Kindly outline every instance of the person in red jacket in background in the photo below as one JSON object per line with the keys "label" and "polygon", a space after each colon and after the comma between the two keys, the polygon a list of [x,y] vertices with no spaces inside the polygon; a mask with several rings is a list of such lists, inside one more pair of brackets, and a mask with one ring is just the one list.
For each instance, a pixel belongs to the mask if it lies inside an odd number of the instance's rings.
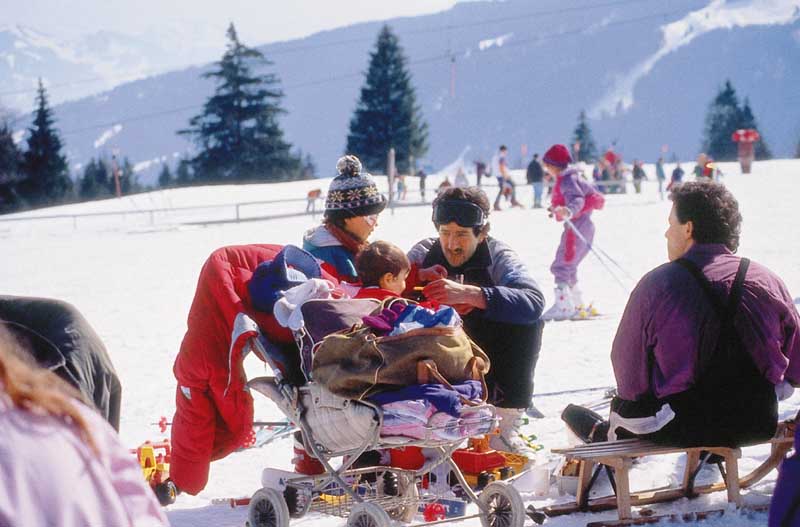
{"label": "person in red jacket in background", "polygon": [[377,241],[370,244],[357,255],[355,264],[362,286],[355,298],[375,298],[379,300],[401,296],[406,287],[406,280],[410,272],[411,266],[406,254],[398,247],[386,241]]}

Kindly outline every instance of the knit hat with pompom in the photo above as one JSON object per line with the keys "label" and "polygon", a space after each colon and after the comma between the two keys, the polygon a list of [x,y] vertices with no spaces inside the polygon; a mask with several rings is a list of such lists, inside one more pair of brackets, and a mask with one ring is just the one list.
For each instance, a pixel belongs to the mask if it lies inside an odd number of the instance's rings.
{"label": "knit hat with pompom", "polygon": [[329,187],[325,205],[326,211],[344,210],[355,216],[366,216],[379,213],[386,207],[386,199],[378,190],[373,178],[369,173],[362,171],[361,161],[355,155],[345,155],[339,159],[336,166],[338,174],[332,181]]}

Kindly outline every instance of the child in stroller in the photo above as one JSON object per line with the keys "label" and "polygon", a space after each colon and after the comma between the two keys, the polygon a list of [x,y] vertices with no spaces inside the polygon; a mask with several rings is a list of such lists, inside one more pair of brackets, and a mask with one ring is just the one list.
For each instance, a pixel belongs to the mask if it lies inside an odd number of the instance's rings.
{"label": "child in stroller", "polygon": [[[271,399],[301,430],[302,451],[309,453],[323,470],[317,474],[285,474],[276,479],[271,469],[265,469],[261,488],[250,502],[249,527],[286,527],[290,517],[299,517],[311,510],[348,517],[348,525],[389,525],[392,519],[411,522],[421,504],[432,503],[451,487],[444,481],[433,482],[432,472],[446,475],[452,472],[466,501],[477,503],[483,524],[493,524],[501,517],[504,524],[522,526],[525,516],[523,504],[517,491],[505,482],[492,482],[478,495],[472,490],[451,456],[466,438],[491,432],[497,425],[495,408],[480,401],[480,383],[457,386],[466,399],[450,386],[428,384],[396,390],[397,398],[383,394],[353,398],[334,393],[313,376],[310,366],[326,335],[362,324],[384,306],[418,307],[396,298],[404,288],[404,278],[410,266],[402,251],[387,242],[375,242],[368,247],[356,263],[364,270],[364,289],[355,300],[313,299],[300,306],[305,324],[295,334],[301,353],[301,362],[307,383],[288,383],[284,365],[278,364],[269,341],[263,337],[251,340],[251,348],[272,367],[275,376],[250,379],[248,386]],[[412,469],[382,465],[356,468],[356,462],[367,450],[390,449],[398,447],[425,446],[425,459]],[[338,468],[332,467],[331,460],[342,455],[344,459]],[[449,400],[451,414],[437,410],[448,404]],[[426,489],[419,488],[423,477],[429,482]],[[438,389],[440,393],[426,398]]]}

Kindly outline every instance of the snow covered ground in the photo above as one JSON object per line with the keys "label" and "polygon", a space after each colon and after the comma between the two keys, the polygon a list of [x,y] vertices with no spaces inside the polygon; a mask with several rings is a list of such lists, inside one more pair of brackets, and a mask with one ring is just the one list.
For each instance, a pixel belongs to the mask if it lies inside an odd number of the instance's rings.
{"label": "snow covered ground", "polygon": [[[317,223],[309,216],[202,227],[180,225],[185,216],[160,214],[151,225],[147,214],[132,214],[145,209],[304,197],[311,187],[327,188],[327,180],[281,184],[200,188],[164,191],[115,200],[65,206],[21,215],[15,217],[128,210],[127,216],[80,218],[75,229],[71,220],[0,222],[3,257],[0,263],[0,292],[60,298],[77,305],[104,339],[123,383],[121,437],[128,446],[163,437],[154,424],[162,415],[173,416],[175,383],[170,369],[186,327],[186,318],[200,269],[208,254],[222,245],[254,243],[300,243],[302,232]],[[536,392],[541,393],[614,384],[608,352],[628,294],[591,254],[581,267],[580,278],[584,295],[610,316],[593,321],[552,323],[547,326],[536,376]],[[726,182],[740,201],[744,222],[740,252],[770,267],[781,276],[794,296],[800,296],[800,250],[794,201],[800,160],[780,160],[756,163],[752,175],[741,175],[736,164],[722,164]],[[596,214],[596,245],[617,260],[634,279],[666,260],[665,232],[670,202],[660,201],[652,179],[641,194],[608,195],[606,209]],[[290,468],[291,440],[282,439],[265,448],[239,452],[212,465],[209,486],[197,497],[182,495],[167,513],[174,526],[244,526],[246,509],[212,505],[212,498],[250,496],[260,485],[261,467]],[[549,268],[562,229],[542,210],[516,209],[491,214],[492,234],[518,250],[551,302],[553,284]],[[387,239],[406,249],[423,237],[434,235],[429,206],[401,208],[383,214],[373,239]],[[536,404],[548,417],[530,423],[525,431],[536,434],[547,449],[567,444],[559,414],[565,405],[594,399],[597,393],[536,397]],[[655,487],[680,478],[681,459],[644,460],[632,472],[632,487]],[[725,493],[653,507],[657,513],[725,507]],[[554,527],[584,525],[589,521],[615,517],[614,511],[601,514],[581,514],[550,519],[547,524]],[[766,514],[742,515],[735,513],[705,525],[765,525]],[[746,494],[746,504],[767,503],[774,484],[775,473]],[[250,207],[248,215],[303,211],[303,201],[285,204]],[[747,472],[767,456],[765,448],[744,449],[740,471]],[[256,394],[256,417],[262,419],[282,417],[275,406]],[[292,523],[298,525],[343,525],[342,520],[312,514]],[[567,499],[553,490],[546,499],[524,494],[525,500],[538,506]],[[780,406],[784,417],[793,415],[800,404],[800,394]],[[192,212],[191,222],[203,217],[222,217],[222,208]],[[250,376],[263,374],[264,366],[250,357],[245,363]],[[530,186],[518,187],[521,202],[532,203]],[[436,176],[428,178],[428,189],[439,184]],[[710,470],[700,478],[715,478]],[[479,525],[476,519],[463,525]],[[413,178],[408,187],[417,188]]]}

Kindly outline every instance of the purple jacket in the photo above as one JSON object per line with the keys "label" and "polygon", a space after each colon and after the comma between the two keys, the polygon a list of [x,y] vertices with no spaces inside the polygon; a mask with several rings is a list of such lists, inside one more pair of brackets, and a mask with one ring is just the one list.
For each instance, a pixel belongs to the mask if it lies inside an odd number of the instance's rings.
{"label": "purple jacket", "polygon": [[[572,168],[565,171],[560,175],[556,190],[554,190],[551,202],[553,206],[566,206],[571,212],[573,217],[577,216],[584,208],[586,197],[596,192],[595,187],[580,177],[578,171]],[[592,210],[586,210],[583,215],[589,215]]]}
{"label": "purple jacket", "polygon": [[[685,391],[694,383],[697,349],[708,349],[716,344],[720,324],[701,288],[686,270],[675,264],[664,264],[645,275],[633,291],[625,309],[612,346],[611,357],[620,398],[633,401],[649,391],[651,383],[656,397],[662,397]],[[786,287],[780,278],[762,265],[751,262],[744,284],[741,303],[734,322],[745,350],[750,352],[758,368],[769,381],[777,383],[785,378],[793,384],[800,384],[800,318]],[[722,244],[694,244],[684,257],[699,266],[714,288],[729,293],[740,260]],[[655,364],[652,380],[647,374],[647,349],[654,350]]]}

